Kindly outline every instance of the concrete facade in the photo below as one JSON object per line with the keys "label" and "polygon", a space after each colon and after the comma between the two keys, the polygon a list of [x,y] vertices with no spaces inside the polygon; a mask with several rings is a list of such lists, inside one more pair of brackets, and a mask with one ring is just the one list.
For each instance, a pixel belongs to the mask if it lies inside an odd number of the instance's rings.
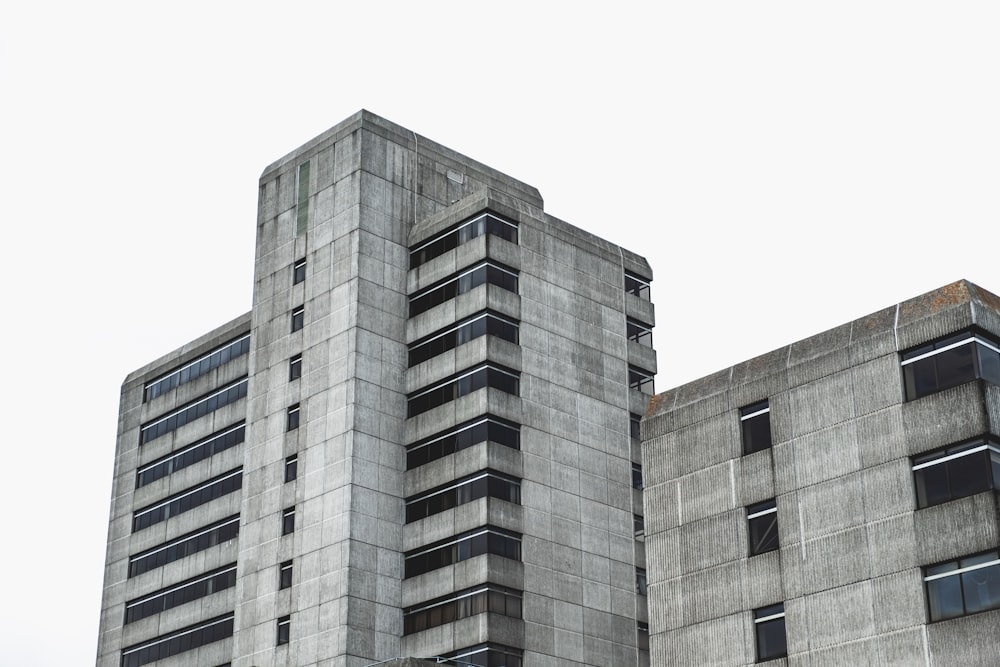
{"label": "concrete facade", "polygon": [[[783,603],[787,655],[766,664],[813,665],[1000,665],[1000,609],[935,620],[928,590],[931,567],[998,549],[1000,525],[995,491],[987,490],[920,508],[915,487],[921,455],[947,446],[1000,434],[1000,390],[995,381],[966,377],[958,384],[917,397],[907,395],[904,386],[904,353],[961,332],[973,332],[994,344],[1000,333],[1000,298],[964,280],[655,396],[642,423],[652,665],[746,665],[760,661],[754,612]],[[777,509],[778,548],[753,555],[748,530],[753,508],[773,498]],[[741,432],[741,409],[768,401],[772,446],[745,454]],[[1000,565],[978,570],[977,586],[999,586]],[[1000,604],[985,588],[986,606]],[[975,348],[966,341],[957,350]],[[989,463],[977,468],[988,475]]]}
{"label": "concrete facade", "polygon": [[[637,577],[646,564],[641,532],[641,472],[636,427],[652,388],[639,380],[656,372],[656,356],[642,331],[656,324],[647,289],[652,273],[645,259],[546,214],[537,190],[363,110],[267,168],[260,178],[253,311],[129,376],[123,389],[97,665],[365,666],[400,656],[499,665],[647,665],[645,595],[637,595]],[[188,381],[156,385],[164,392],[151,398],[147,386],[190,364],[213,366],[205,357],[248,333],[248,349]],[[243,421],[242,441],[205,455],[187,450]],[[488,212],[506,232],[472,234],[468,223]],[[481,319],[508,332],[474,333]],[[221,408],[211,395],[222,389],[232,400]],[[441,351],[410,359],[425,344]],[[245,376],[244,397],[231,386]],[[473,437],[489,418],[488,436]],[[238,537],[224,522],[238,518]]]}

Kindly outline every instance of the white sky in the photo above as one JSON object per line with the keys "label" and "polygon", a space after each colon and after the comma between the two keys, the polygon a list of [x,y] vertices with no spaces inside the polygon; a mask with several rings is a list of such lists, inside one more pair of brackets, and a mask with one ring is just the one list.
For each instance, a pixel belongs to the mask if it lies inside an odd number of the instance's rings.
{"label": "white sky", "polygon": [[0,245],[6,381],[2,389],[7,460],[1,467],[0,666],[94,664],[120,383],[127,373],[250,308],[258,174],[267,164],[363,107],[539,188],[550,213],[646,255],[653,265],[661,391],[963,277],[1000,292],[1000,264],[997,260],[1000,168],[1000,5],[995,2],[790,1],[578,2],[230,2],[7,2],[0,11],[0,177],[6,237]]}

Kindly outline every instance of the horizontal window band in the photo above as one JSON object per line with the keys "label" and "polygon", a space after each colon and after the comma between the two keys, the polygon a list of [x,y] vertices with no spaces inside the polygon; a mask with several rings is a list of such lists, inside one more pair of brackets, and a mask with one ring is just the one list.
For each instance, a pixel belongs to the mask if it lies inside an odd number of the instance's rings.
{"label": "horizontal window band", "polygon": [[915,471],[926,468],[969,455],[987,450],[1000,454],[1000,450],[995,446],[988,444],[983,445],[958,452],[918,464],[912,466],[912,470]]}
{"label": "horizontal window band", "polygon": [[492,318],[518,328],[520,324],[516,319],[487,310],[479,313],[452,325],[445,329],[437,331],[413,342],[408,345],[409,349],[412,350],[456,331],[467,325],[471,324],[485,318]]}
{"label": "horizontal window band", "polygon": [[524,592],[493,584],[487,583],[469,590],[458,593],[454,595],[429,601],[418,606],[411,607],[404,609],[404,615],[416,613],[437,607],[482,593],[497,592],[509,597],[522,598]]}
{"label": "horizontal window band", "polygon": [[[245,341],[249,341],[251,334],[249,332],[241,336],[217,347],[188,363],[144,384],[144,391],[169,379],[199,364],[213,356],[230,348],[241,347]],[[234,359],[246,353],[241,351]]]}
{"label": "horizontal window band", "polygon": [[207,534],[219,529],[232,525],[234,523],[238,524],[240,519],[239,515],[236,516],[200,530],[194,533],[182,536],[168,543],[130,557],[130,562],[149,557],[154,554]]}
{"label": "horizontal window band", "polygon": [[412,294],[408,297],[410,301],[416,300],[430,292],[443,286],[456,281],[482,268],[495,268],[516,278],[520,275],[518,270],[503,264],[490,260],[486,260],[462,270]]}
{"label": "horizontal window band", "polygon": [[230,613],[226,615],[185,629],[168,635],[151,640],[142,644],[127,648],[122,651],[123,656],[152,646],[179,637],[223,623],[234,621],[234,613]]}
{"label": "horizontal window band", "polygon": [[151,511],[158,509],[175,501],[236,476],[242,474],[242,467],[241,467],[194,487],[167,498],[154,505],[151,505],[135,512],[134,517],[138,517]]}
{"label": "horizontal window band", "polygon": [[767,407],[749,414],[743,415],[740,418],[741,422],[764,414],[769,413],[769,407]]}
{"label": "horizontal window band", "polygon": [[424,394],[432,392],[483,370],[494,370],[516,379],[520,379],[520,372],[494,363],[486,362],[461,372],[456,375],[419,390],[407,396],[408,401],[417,398]]}
{"label": "horizontal window band", "polygon": [[1000,565],[1000,558],[992,561],[984,563],[981,563],[950,571],[933,575],[925,576],[923,581],[927,582],[961,574],[976,570]]}
{"label": "horizontal window band", "polygon": [[754,619],[754,623],[756,624],[778,619],[785,617],[785,612],[779,613],[760,618]]}
{"label": "horizontal window band", "polygon": [[986,340],[975,334],[970,334],[968,338],[961,340],[938,349],[933,350],[914,357],[905,359],[901,361],[901,365],[904,366],[936,355],[970,343],[977,343],[995,352],[1000,353],[1000,349],[990,341]]}
{"label": "horizontal window band", "polygon": [[183,456],[199,448],[210,444],[215,441],[222,439],[226,436],[237,431],[246,426],[245,421],[241,421],[235,424],[198,441],[147,464],[141,467],[137,470],[137,474],[141,475],[151,469],[161,465],[169,461]]}
{"label": "horizontal window band", "polygon": [[452,437],[460,433],[485,423],[492,423],[511,430],[519,432],[521,425],[491,415],[488,415],[463,425],[456,425],[453,430],[431,436],[427,439],[419,440],[407,446],[407,451],[411,452],[416,450],[433,444],[446,438]]}
{"label": "horizontal window band", "polygon": [[471,476],[464,479],[454,481],[446,486],[421,493],[410,498],[405,501],[407,505],[425,500],[432,497],[464,486],[485,478],[492,478],[501,480],[515,485],[520,486],[521,480],[502,473],[498,473],[493,471],[483,471],[485,472],[475,473]]}
{"label": "horizontal window band", "polygon": [[491,218],[510,227],[516,231],[519,230],[519,225],[502,218],[490,212],[483,212],[453,227],[441,232],[413,247],[408,251],[412,254],[417,252],[447,237],[452,234],[459,232],[463,229],[485,218]]}
{"label": "horizontal window band", "polygon": [[445,542],[437,543],[423,547],[406,554],[404,559],[409,559],[453,545],[486,534],[495,534],[510,539],[518,541],[522,541],[522,536],[503,529],[493,528],[484,528],[482,529],[474,530]]}

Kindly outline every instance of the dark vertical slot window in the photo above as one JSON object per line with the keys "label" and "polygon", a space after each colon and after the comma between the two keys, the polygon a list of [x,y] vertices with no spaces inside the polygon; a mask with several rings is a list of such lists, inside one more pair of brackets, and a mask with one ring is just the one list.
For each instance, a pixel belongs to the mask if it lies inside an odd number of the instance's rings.
{"label": "dark vertical slot window", "polygon": [[779,549],[779,541],[776,503],[774,499],[747,506],[747,516],[750,545],[750,556]]}
{"label": "dark vertical slot window", "polygon": [[754,610],[754,622],[757,656],[757,661],[762,662],[787,655],[787,646],[784,608],[783,603]]}
{"label": "dark vertical slot window", "polygon": [[624,281],[625,291],[646,301],[650,301],[650,280],[639,275],[626,270],[624,274]]}
{"label": "dark vertical slot window", "polygon": [[290,560],[282,563],[279,568],[279,590],[290,588],[292,586],[293,566],[293,562]]}
{"label": "dark vertical slot window", "polygon": [[438,284],[424,289],[409,298],[409,317],[414,317],[473,289],[484,284],[494,285],[511,292],[518,293],[518,271],[494,262],[486,261]]}
{"label": "dark vertical slot window", "polygon": [[284,482],[287,483],[293,481],[297,478],[297,472],[298,458],[297,454],[289,456],[285,459],[284,472]]}
{"label": "dark vertical slot window", "polygon": [[197,419],[215,411],[246,396],[248,379],[244,377],[232,383],[203,397],[195,400],[142,426],[140,433],[140,446],[175,430]]}
{"label": "dark vertical slot window", "polygon": [[407,417],[413,417],[484,388],[493,388],[517,396],[519,392],[519,373],[488,363],[473,369],[468,370],[455,377],[410,395],[407,404],[408,410]]}
{"label": "dark vertical slot window", "polygon": [[638,514],[634,514],[633,517],[634,533],[635,537],[639,538],[644,537],[645,534],[644,519],[643,515]]}
{"label": "dark vertical slot window", "polygon": [[648,591],[648,587],[647,574],[645,568],[636,568],[636,572],[635,576],[636,582],[636,591],[638,595],[646,596]]}
{"label": "dark vertical slot window", "polygon": [[287,535],[295,531],[295,507],[287,508],[282,512],[282,535]]}
{"label": "dark vertical slot window", "polygon": [[242,482],[242,467],[214,479],[164,499],[155,504],[136,511],[133,516],[133,533],[172,517],[180,514],[240,489]]}
{"label": "dark vertical slot window", "polygon": [[644,488],[642,468],[640,464],[634,462],[631,464],[632,470],[632,486],[634,489],[641,490]]}
{"label": "dark vertical slot window", "polygon": [[146,384],[144,390],[144,401],[150,400],[197,378],[249,352],[250,346],[250,334],[245,334],[239,338],[211,351],[199,358],[179,368],[156,380]]}
{"label": "dark vertical slot window", "polygon": [[641,422],[641,415],[630,413],[630,437],[635,440],[639,440],[641,436],[640,426]]}
{"label": "dark vertical slot window", "polygon": [[292,381],[300,379],[302,374],[302,354],[297,354],[289,359],[289,381]]}
{"label": "dark vertical slot window", "polygon": [[293,266],[293,277],[292,282],[294,286],[305,281],[306,271],[306,258],[301,259],[296,261]]}
{"label": "dark vertical slot window", "polygon": [[282,645],[290,643],[290,616],[283,616],[277,620],[277,634],[276,645]]}
{"label": "dark vertical slot window", "polygon": [[296,234],[301,235],[307,230],[309,209],[309,190],[310,164],[309,161],[299,164],[298,171],[297,206],[296,217]]}
{"label": "dark vertical slot window", "polygon": [[239,516],[236,515],[176,539],[130,557],[128,576],[131,578],[236,538],[239,531]]}
{"label": "dark vertical slot window", "polygon": [[927,507],[1000,487],[1000,445],[989,439],[978,439],[970,442],[952,446],[912,458],[912,465],[918,508]]}
{"label": "dark vertical slot window", "polygon": [[740,412],[741,429],[744,454],[749,454],[772,447],[772,441],[768,401],[766,400],[742,408]]}
{"label": "dark vertical slot window", "polygon": [[648,623],[642,622],[637,622],[637,648],[640,650],[649,651],[649,630]]}
{"label": "dark vertical slot window", "polygon": [[993,384],[1000,384],[1000,343],[981,332],[964,332],[936,342],[921,346],[902,354],[902,363],[906,400],[912,400],[977,379],[983,379]]}
{"label": "dark vertical slot window", "polygon": [[245,424],[240,422],[169,455],[148,464],[138,469],[137,473],[136,488],[141,487],[208,458],[237,445],[245,441]]}
{"label": "dark vertical slot window", "polygon": [[627,338],[646,347],[652,348],[652,325],[647,324],[633,318],[629,317],[626,321]]}
{"label": "dark vertical slot window", "polygon": [[521,557],[521,535],[497,528],[487,527],[458,535],[446,542],[430,545],[407,553],[405,560],[405,571],[404,578],[409,578],[485,554],[492,554],[519,561]]}
{"label": "dark vertical slot window", "polygon": [[460,223],[456,228],[448,230],[413,248],[410,252],[410,268],[413,269],[428,261],[445,253],[475,238],[486,234],[499,237],[512,243],[518,243],[518,226],[492,213],[484,212],[477,215],[471,219]]}
{"label": "dark vertical slot window", "polygon": [[122,652],[121,667],[139,667],[183,653],[232,636],[234,625],[234,614],[230,613],[224,616],[194,625],[140,644],[125,648]]}
{"label": "dark vertical slot window", "polygon": [[987,552],[924,568],[924,580],[928,603],[928,612],[931,621],[939,621],[989,610],[1000,608],[1000,555],[997,550]]}
{"label": "dark vertical slot window", "polygon": [[519,327],[517,322],[488,311],[476,315],[442,332],[437,332],[410,345],[408,355],[408,366],[413,366],[482,336],[489,335],[518,344]]}
{"label": "dark vertical slot window", "polygon": [[411,470],[482,442],[490,441],[516,450],[519,449],[519,425],[491,415],[486,415],[458,425],[407,446],[407,470]]}
{"label": "dark vertical slot window", "polygon": [[286,430],[291,431],[299,428],[300,418],[300,409],[299,404],[294,404],[287,409],[286,416]]}
{"label": "dark vertical slot window", "polygon": [[291,332],[295,332],[301,330],[304,325],[304,305],[294,309],[291,314]]}
{"label": "dark vertical slot window", "polygon": [[470,477],[410,498],[406,500],[406,522],[410,523],[484,497],[494,498],[520,505],[520,480],[495,472],[489,471],[476,474]]}

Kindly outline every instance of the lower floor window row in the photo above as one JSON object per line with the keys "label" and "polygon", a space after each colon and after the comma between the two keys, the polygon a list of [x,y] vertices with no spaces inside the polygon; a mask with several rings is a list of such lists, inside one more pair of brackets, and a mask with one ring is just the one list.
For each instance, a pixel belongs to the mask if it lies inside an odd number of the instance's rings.
{"label": "lower floor window row", "polygon": [[478,367],[467,370],[456,377],[447,380],[429,388],[424,389],[408,397],[407,408],[407,417],[413,417],[472,393],[480,389],[493,388],[515,396],[519,395],[519,373],[491,364],[483,364]]}
{"label": "lower floor window row", "polygon": [[493,584],[486,585],[465,590],[441,599],[428,602],[417,606],[404,609],[404,634],[410,634],[436,627],[482,613],[493,613],[515,618],[522,618],[522,592]]}
{"label": "lower floor window row", "polygon": [[406,554],[404,578],[409,578],[485,554],[491,554],[519,561],[521,557],[521,535],[504,530],[487,526],[453,538],[442,544],[432,545]]}
{"label": "lower floor window row", "polygon": [[121,667],[138,667],[171,657],[233,636],[234,626],[234,614],[230,614],[205,622],[200,623],[137,645],[126,648],[122,651]]}
{"label": "lower floor window row", "polygon": [[233,563],[220,569],[180,583],[139,599],[127,603],[124,623],[128,624],[225,590],[235,586],[237,565]]}
{"label": "lower floor window row", "polygon": [[928,603],[929,617],[931,621],[938,621],[1000,608],[1000,552],[994,550],[987,552],[954,560],[924,568],[924,580]]}
{"label": "lower floor window row", "polygon": [[239,535],[240,515],[236,515],[199,529],[194,532],[130,557],[129,562],[128,577],[134,577],[212,547],[234,539]]}
{"label": "lower floor window row", "polygon": [[463,480],[458,481],[442,488],[436,489],[407,500],[405,520],[410,523],[484,497],[494,498],[520,505],[520,480],[492,471],[483,471]]}
{"label": "lower floor window row", "polygon": [[523,667],[523,652],[519,649],[491,643],[486,643],[459,650],[446,656],[435,656],[429,659],[439,664],[456,665],[463,667]]}
{"label": "lower floor window row", "polygon": [[163,500],[154,505],[142,509],[134,513],[132,530],[135,532],[143,529],[240,489],[242,485],[242,468],[228,472],[217,478],[181,492]]}
{"label": "lower floor window row", "polygon": [[408,446],[406,466],[408,471],[482,442],[494,442],[516,450],[520,448],[520,433],[518,424],[488,414],[443,431]]}

